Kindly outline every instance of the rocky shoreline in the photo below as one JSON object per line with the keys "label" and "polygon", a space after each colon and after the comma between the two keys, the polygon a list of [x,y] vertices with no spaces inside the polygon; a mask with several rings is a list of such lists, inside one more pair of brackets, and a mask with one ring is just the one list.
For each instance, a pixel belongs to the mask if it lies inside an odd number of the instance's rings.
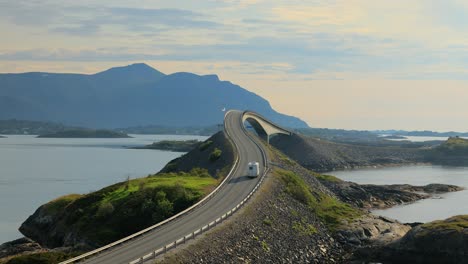
{"label": "rocky shoreline", "polygon": [[430,198],[437,194],[460,191],[464,188],[455,185],[437,184],[429,184],[425,186],[415,186],[406,184],[384,185],[360,184],[352,182],[344,181],[332,176],[327,176],[325,177],[319,177],[320,182],[323,184],[338,196],[343,201],[360,208],[369,209],[384,209],[399,205],[412,203],[422,199]]}
{"label": "rocky shoreline", "polygon": [[386,263],[428,263],[432,264],[445,263],[468,263],[468,215],[456,216],[446,219],[418,225],[409,230],[402,238],[389,243],[360,248],[355,255],[355,260],[360,263],[364,260],[369,261],[378,261]]}

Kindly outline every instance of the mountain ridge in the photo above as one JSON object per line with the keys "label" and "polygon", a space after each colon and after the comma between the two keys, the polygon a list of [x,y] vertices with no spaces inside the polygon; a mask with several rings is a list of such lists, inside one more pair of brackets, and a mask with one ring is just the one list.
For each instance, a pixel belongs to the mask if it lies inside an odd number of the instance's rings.
{"label": "mountain ridge", "polygon": [[167,75],[143,63],[139,63],[121,67],[115,67],[93,74],[53,73],[37,72],[10,74],[0,74],[0,101],[10,102],[0,105],[0,119],[21,119],[58,122],[66,124],[96,128],[112,128],[159,124],[167,126],[204,126],[222,123],[224,115],[221,109],[245,109],[253,110],[286,127],[308,127],[307,123],[298,118],[279,113],[272,108],[268,101],[256,94],[228,81],[221,81],[217,75],[201,75],[185,72],[178,72]]}

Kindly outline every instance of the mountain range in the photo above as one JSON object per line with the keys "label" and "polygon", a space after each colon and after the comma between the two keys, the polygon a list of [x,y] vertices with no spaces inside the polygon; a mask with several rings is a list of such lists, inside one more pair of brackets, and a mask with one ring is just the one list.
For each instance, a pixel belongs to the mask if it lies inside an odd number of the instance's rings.
{"label": "mountain range", "polygon": [[66,74],[37,72],[14,74],[0,74],[0,119],[15,119],[58,122],[69,125],[97,128],[112,128],[151,125],[173,126],[206,126],[222,123],[224,114],[223,109],[246,109],[255,111],[286,127],[295,128],[307,128],[307,124],[298,118],[276,112],[265,99],[239,86],[227,81],[220,81],[216,75],[199,75],[183,72],[166,75],[143,63],[110,69],[96,74]]}

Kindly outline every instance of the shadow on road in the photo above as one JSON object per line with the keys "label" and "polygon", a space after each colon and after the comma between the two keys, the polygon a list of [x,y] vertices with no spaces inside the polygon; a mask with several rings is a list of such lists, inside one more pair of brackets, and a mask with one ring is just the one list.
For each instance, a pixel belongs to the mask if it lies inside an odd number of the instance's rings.
{"label": "shadow on road", "polygon": [[234,178],[228,181],[230,182],[227,183],[231,184],[232,183],[236,183],[250,180],[253,178],[246,176],[239,176],[241,177]]}

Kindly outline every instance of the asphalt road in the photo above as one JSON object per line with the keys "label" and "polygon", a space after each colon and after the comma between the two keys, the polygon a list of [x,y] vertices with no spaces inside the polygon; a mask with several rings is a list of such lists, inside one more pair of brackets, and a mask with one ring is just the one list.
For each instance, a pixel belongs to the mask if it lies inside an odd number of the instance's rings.
{"label": "asphalt road", "polygon": [[197,208],[192,212],[184,216],[142,236],[100,254],[83,262],[86,263],[113,264],[120,263],[128,263],[178,239],[192,232],[213,221],[230,210],[243,200],[253,189],[259,180],[259,178],[251,178],[247,177],[247,166],[249,161],[258,161],[260,164],[260,176],[264,170],[262,153],[251,137],[243,128],[241,117],[242,111],[231,111],[227,113],[225,120],[225,128],[231,137],[238,150],[239,158],[238,166],[235,168],[231,177],[215,196],[203,205]]}

